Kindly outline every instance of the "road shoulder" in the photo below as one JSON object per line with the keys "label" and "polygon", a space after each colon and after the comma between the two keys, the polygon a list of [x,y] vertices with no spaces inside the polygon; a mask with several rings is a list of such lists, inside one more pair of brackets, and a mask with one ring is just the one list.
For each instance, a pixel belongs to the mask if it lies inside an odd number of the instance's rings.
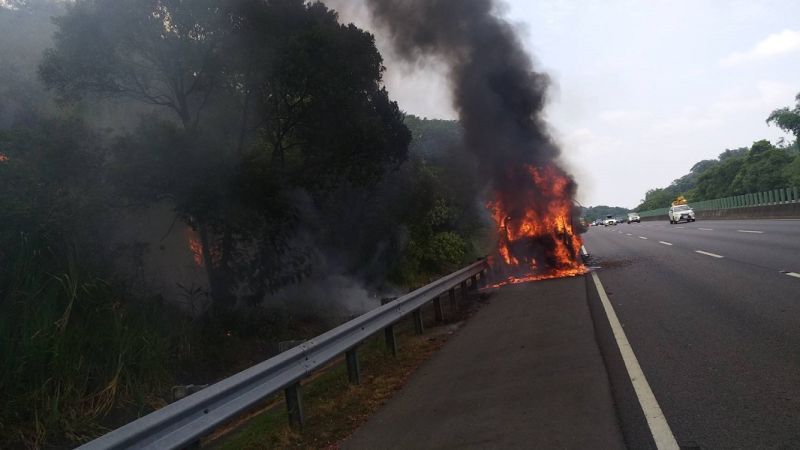
{"label": "road shoulder", "polygon": [[552,448],[626,448],[617,418],[605,366],[596,341],[583,278],[578,277],[505,287],[495,292],[490,305],[484,308],[430,360],[423,364],[407,385],[350,438],[342,444],[344,448],[485,448],[523,447]]}

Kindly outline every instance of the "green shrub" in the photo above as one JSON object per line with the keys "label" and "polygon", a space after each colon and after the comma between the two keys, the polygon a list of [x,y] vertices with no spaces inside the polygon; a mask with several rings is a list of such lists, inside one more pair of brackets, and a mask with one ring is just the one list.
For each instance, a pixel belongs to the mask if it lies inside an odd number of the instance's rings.
{"label": "green shrub", "polygon": [[17,249],[10,253],[11,264],[0,280],[0,402],[4,405],[0,413],[0,447],[41,447],[45,444],[81,442],[100,433],[102,419],[117,406],[150,409],[164,403],[157,399],[169,380],[170,342],[170,319],[164,308],[153,301],[134,303],[123,300],[110,283],[95,277],[76,260],[74,252],[65,260],[41,242],[35,243],[23,237]]}

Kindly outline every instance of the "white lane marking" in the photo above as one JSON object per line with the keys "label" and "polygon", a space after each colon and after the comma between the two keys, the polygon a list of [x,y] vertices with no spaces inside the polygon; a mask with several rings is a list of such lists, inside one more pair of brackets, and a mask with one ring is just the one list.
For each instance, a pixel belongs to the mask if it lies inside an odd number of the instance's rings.
{"label": "white lane marking", "polygon": [[626,233],[627,236],[632,236],[632,234],[630,233]]}
{"label": "white lane marking", "polygon": [[786,275],[797,278],[800,278],[800,274],[792,272],[787,272]]}
{"label": "white lane marking", "polygon": [[640,240],[641,239],[647,240],[648,238],[647,237],[639,236]]}
{"label": "white lane marking", "polygon": [[725,257],[717,254],[716,254],[699,250],[697,250],[694,252],[701,254],[717,258],[723,258]]}
{"label": "white lane marking", "polygon": [[677,226],[674,228],[685,229],[685,227],[683,226]]}
{"label": "white lane marking", "polygon": [[745,233],[763,234],[764,233],[763,231],[749,230],[737,230],[738,232]]}
{"label": "white lane marking", "polygon": [[586,256],[590,256],[589,255],[585,247],[585,246],[582,245],[581,248],[582,255],[586,257]]}
{"label": "white lane marking", "polygon": [[659,241],[659,243],[670,246],[674,245],[673,244],[668,242],[663,241]]}
{"label": "white lane marking", "polygon": [[713,231],[713,229],[705,228],[698,228],[699,230],[708,231]]}
{"label": "white lane marking", "polygon": [[677,450],[679,447],[662,411],[649,385],[608,297],[596,272],[591,272],[592,277],[619,349],[632,384],[646,419],[655,443],[659,450]]}

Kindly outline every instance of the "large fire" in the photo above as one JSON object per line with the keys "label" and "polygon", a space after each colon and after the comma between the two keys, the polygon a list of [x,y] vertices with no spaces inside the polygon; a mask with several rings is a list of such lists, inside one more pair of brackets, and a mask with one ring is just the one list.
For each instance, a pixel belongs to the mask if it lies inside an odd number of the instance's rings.
{"label": "large fire", "polygon": [[573,182],[561,169],[553,165],[538,167],[527,165],[519,168],[525,173],[519,174],[525,186],[517,191],[497,193],[495,200],[487,204],[498,228],[499,239],[498,247],[499,258],[495,258],[494,272],[502,280],[495,286],[584,274],[587,270],[580,260],[581,239],[573,227]]}

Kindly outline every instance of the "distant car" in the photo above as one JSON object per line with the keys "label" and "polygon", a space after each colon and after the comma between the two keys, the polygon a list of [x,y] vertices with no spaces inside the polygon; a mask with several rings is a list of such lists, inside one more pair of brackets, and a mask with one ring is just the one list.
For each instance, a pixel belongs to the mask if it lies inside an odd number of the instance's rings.
{"label": "distant car", "polygon": [[676,224],[684,220],[687,222],[693,222],[696,220],[694,211],[686,204],[671,206],[668,211],[668,216],[670,224]]}
{"label": "distant car", "polygon": [[630,213],[628,214],[627,223],[630,224],[634,222],[639,224],[641,220],[639,215],[635,213]]}
{"label": "distant car", "polygon": [[604,226],[617,225],[617,220],[610,215],[608,215],[606,219],[602,222]]}

